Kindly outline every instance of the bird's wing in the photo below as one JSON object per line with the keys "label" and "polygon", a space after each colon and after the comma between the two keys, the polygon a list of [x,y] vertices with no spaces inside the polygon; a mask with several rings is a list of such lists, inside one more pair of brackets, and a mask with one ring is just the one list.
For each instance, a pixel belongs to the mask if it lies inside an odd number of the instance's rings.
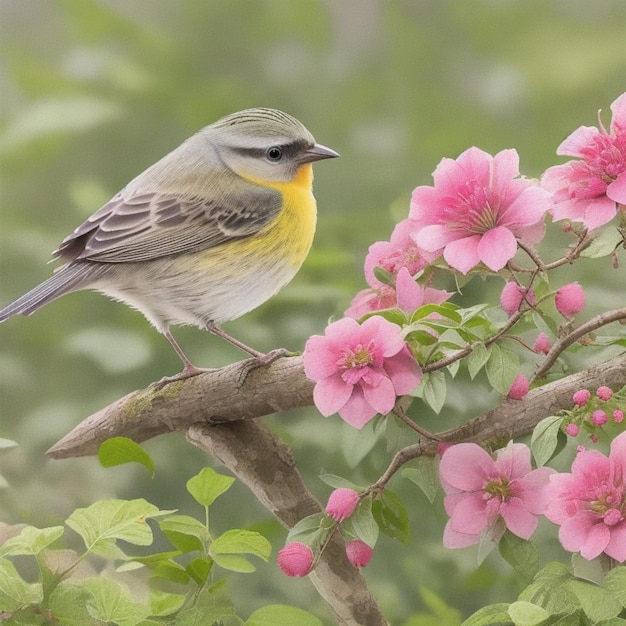
{"label": "bird's wing", "polygon": [[123,190],[97,211],[62,242],[52,255],[65,261],[90,260],[110,263],[143,261],[173,255],[203,250],[256,233],[278,215],[282,201],[281,193],[276,190],[247,183],[246,187],[236,191],[231,190],[214,198],[145,192],[125,197]]}

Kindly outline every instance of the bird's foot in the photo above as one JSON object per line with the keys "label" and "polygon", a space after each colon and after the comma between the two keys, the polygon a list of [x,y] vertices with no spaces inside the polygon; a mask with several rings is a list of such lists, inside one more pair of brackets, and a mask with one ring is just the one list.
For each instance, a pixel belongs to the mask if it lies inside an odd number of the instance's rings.
{"label": "bird's foot", "polygon": [[261,367],[269,365],[280,358],[294,356],[298,353],[291,352],[284,348],[277,348],[265,353],[258,353],[242,363],[241,367],[239,383],[239,387],[243,386],[247,378],[251,372]]}
{"label": "bird's foot", "polygon": [[176,375],[164,377],[150,385],[151,388],[158,390],[171,383],[183,380],[205,373],[215,371],[214,368],[200,368],[188,362],[180,373]]}

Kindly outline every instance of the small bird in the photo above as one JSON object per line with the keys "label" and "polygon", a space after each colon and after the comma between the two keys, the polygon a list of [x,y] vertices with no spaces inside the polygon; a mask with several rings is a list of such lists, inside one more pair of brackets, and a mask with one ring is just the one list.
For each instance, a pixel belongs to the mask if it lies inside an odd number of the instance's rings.
{"label": "small bird", "polygon": [[206,370],[193,365],[169,331],[172,324],[194,325],[218,335],[256,358],[260,364],[271,362],[280,350],[265,354],[252,349],[220,329],[220,323],[236,319],[262,304],[289,282],[301,266],[311,247],[316,225],[316,203],[312,191],[312,162],[340,156],[336,151],[315,142],[311,133],[294,117],[272,108],[252,108],[228,115],[199,131],[132,181],[63,240],[52,256],[64,263],[48,279],[0,311],[0,322],[17,314],[30,315],[48,303],[68,293],[91,288],[138,309],[167,338],[185,366],[180,374],[162,379],[165,383],[194,376]]}

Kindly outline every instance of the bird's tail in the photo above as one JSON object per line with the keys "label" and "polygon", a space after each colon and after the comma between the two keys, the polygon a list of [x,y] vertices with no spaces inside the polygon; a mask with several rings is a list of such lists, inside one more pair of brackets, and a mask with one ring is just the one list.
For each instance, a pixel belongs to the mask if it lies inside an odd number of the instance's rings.
{"label": "bird's tail", "polygon": [[49,278],[4,308],[0,312],[0,323],[17,314],[30,315],[46,304],[70,292],[78,290],[92,284],[102,268],[82,263],[65,265]]}

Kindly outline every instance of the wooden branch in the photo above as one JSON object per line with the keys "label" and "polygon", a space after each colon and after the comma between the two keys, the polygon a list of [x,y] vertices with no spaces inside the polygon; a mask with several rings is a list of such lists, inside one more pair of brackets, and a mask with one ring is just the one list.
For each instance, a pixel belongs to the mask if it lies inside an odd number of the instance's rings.
{"label": "wooden branch", "polygon": [[[291,528],[302,518],[321,511],[322,507],[309,491],[296,467],[291,449],[263,425],[253,420],[220,425],[194,425],[186,432],[188,440],[224,463],[286,527]],[[309,578],[320,594],[334,612],[338,624],[345,625],[384,626],[386,622],[360,573],[347,560],[344,543],[340,535],[335,533]]]}

